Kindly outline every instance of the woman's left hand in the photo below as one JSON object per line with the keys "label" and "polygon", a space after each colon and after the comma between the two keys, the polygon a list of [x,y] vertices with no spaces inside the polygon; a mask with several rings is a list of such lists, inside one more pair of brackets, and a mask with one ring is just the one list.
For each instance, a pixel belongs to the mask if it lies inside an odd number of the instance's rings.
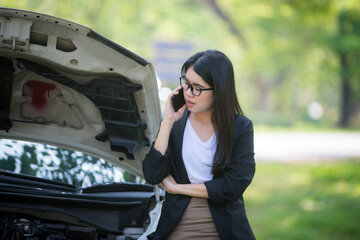
{"label": "woman's left hand", "polygon": [[177,187],[178,185],[175,180],[171,175],[168,175],[161,183],[161,185],[165,188],[168,193],[173,194],[177,194]]}

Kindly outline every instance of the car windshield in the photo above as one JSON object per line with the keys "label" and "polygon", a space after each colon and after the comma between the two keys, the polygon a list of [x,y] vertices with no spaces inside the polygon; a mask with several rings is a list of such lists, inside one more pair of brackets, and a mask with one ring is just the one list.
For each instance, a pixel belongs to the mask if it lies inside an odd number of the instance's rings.
{"label": "car windshield", "polygon": [[97,184],[101,184],[111,182],[133,182],[142,183],[142,179],[113,165],[107,161],[83,153],[54,146],[29,142],[3,139],[0,139],[0,169],[7,170],[12,172],[19,173],[62,182],[74,185],[80,188],[88,187]]}

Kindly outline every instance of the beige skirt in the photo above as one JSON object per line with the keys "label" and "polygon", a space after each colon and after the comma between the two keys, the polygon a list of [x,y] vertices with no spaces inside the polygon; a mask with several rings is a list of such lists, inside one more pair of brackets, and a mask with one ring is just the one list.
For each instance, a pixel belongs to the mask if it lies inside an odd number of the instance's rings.
{"label": "beige skirt", "polygon": [[216,240],[220,240],[220,238],[217,231],[211,214],[208,206],[207,199],[203,198],[197,198],[193,197],[190,202],[180,221],[175,228],[170,234],[167,238],[167,240],[181,240],[188,239],[186,240],[199,239]]}

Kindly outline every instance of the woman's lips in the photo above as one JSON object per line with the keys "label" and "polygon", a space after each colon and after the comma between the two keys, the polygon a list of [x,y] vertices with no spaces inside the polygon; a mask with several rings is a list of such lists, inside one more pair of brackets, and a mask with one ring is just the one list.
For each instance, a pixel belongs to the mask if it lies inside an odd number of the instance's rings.
{"label": "woman's lips", "polygon": [[191,107],[195,105],[196,104],[188,100],[186,100],[186,105],[189,107]]}

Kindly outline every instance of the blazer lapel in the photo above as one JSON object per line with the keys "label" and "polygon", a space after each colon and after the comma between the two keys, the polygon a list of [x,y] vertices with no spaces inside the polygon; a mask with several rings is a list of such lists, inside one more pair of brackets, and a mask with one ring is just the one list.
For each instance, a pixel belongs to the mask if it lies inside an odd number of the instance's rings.
{"label": "blazer lapel", "polygon": [[178,120],[178,121],[174,126],[173,130],[174,136],[174,145],[176,149],[174,151],[179,159],[177,159],[176,164],[175,162],[178,172],[182,174],[179,177],[183,183],[190,183],[190,181],[183,161],[182,154],[184,132],[187,120],[190,112],[186,109],[182,118]]}

